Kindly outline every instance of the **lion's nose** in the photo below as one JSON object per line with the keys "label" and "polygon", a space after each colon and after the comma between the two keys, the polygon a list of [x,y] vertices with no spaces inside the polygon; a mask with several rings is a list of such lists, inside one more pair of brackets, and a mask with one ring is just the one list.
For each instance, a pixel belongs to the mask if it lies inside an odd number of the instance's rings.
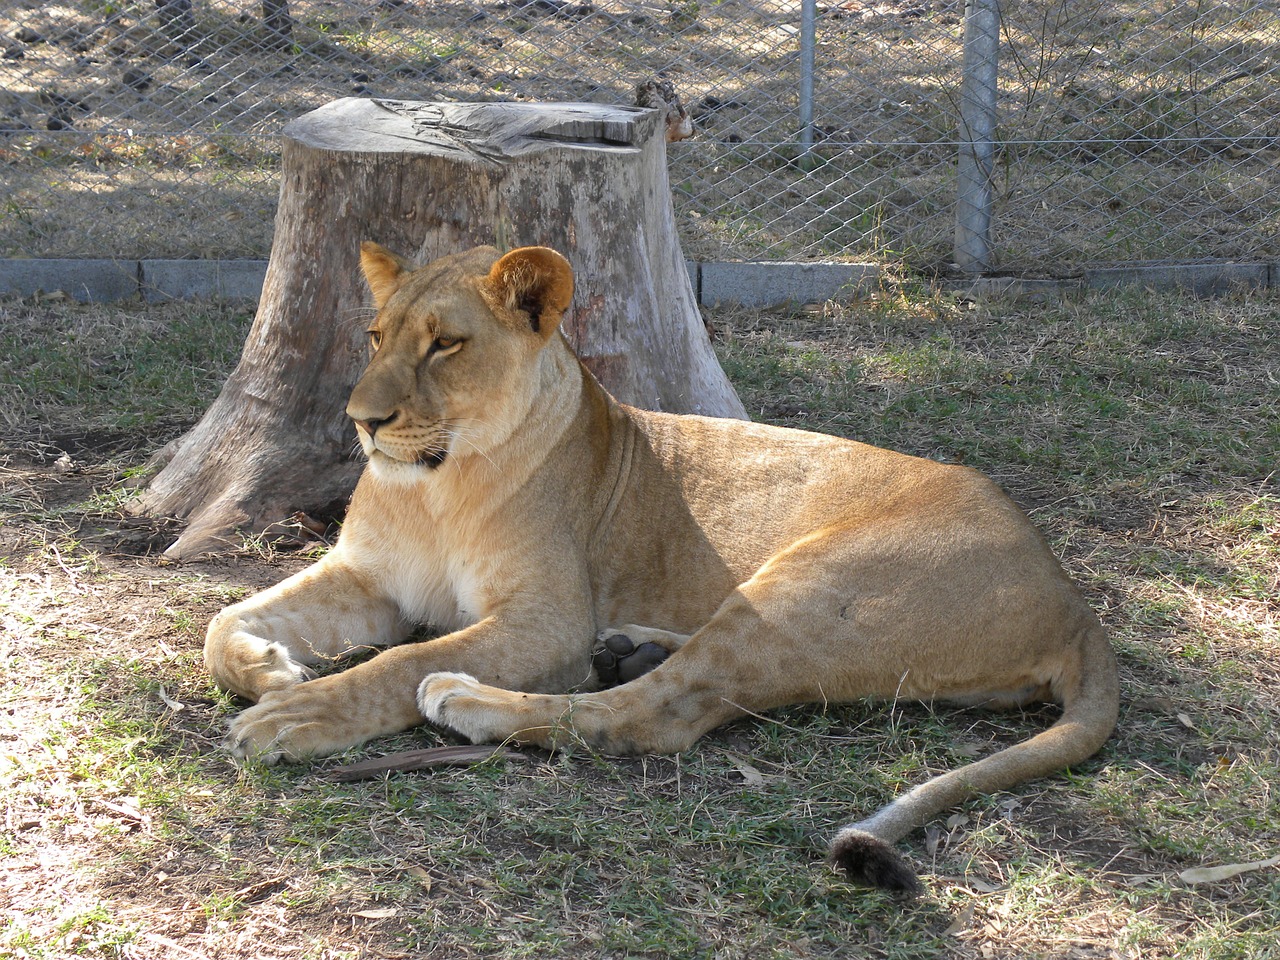
{"label": "lion's nose", "polygon": [[390,422],[394,416],[378,419],[354,419],[355,424],[362,429],[372,438],[380,427]]}

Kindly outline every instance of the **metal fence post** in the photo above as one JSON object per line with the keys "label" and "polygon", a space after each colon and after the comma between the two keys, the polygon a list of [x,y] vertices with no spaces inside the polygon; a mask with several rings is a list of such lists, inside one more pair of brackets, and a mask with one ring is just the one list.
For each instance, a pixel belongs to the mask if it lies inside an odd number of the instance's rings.
{"label": "metal fence post", "polygon": [[802,0],[801,13],[800,54],[800,133],[803,161],[809,163],[814,140],[813,118],[814,112],[814,86],[816,31],[816,0]]}
{"label": "metal fence post", "polygon": [[997,106],[998,59],[1000,19],[998,0],[966,0],[963,45],[963,73],[961,91],[955,245],[955,263],[963,272],[979,274],[991,269],[992,177]]}

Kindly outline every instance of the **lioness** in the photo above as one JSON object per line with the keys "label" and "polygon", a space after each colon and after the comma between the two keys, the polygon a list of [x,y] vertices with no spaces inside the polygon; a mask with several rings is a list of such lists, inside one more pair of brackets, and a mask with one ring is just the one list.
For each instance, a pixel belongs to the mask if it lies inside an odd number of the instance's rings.
{"label": "lioness", "polygon": [[[742,422],[642,411],[615,402],[579,363],[558,328],[574,287],[568,261],[548,248],[476,249],[417,268],[375,244],[365,243],[361,262],[378,310],[369,332],[372,356],[346,407],[368,459],[336,547],[313,566],[213,618],[204,659],[220,686],[257,702],[232,721],[228,742],[233,753],[271,761],[325,754],[429,720],[475,741],[512,741],[551,749],[575,740],[609,754],[678,753],[708,731],[745,714],[797,702],[909,698],[1005,707],[1045,700],[1064,704],[1061,720],[1025,742],[930,780],[834,837],[831,862],[862,882],[910,892],[919,882],[891,844],[948,806],[1078,763],[1093,754],[1114,730],[1118,698],[1117,669],[1104,629],[1023,514],[981,474],[823,435]],[[310,680],[310,667],[362,648],[403,642],[417,623],[444,630],[440,638],[397,647],[341,672]],[[639,677],[604,690],[602,682]]]}

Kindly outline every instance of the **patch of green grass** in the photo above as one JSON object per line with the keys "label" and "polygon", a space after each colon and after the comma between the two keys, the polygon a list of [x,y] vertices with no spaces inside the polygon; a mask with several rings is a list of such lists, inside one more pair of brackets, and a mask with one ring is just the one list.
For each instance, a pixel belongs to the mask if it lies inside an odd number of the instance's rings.
{"label": "patch of green grass", "polygon": [[0,412],[13,418],[10,429],[74,432],[82,438],[97,431],[144,431],[169,421],[188,422],[198,417],[216,394],[240,349],[251,318],[243,311],[209,305],[176,304],[163,307],[80,305],[62,302],[0,301]]}
{"label": "patch of green grass", "polygon": [[1253,349],[1269,320],[1265,307],[1253,307],[1225,320],[1210,306],[1162,295],[1122,294],[1015,310],[987,304],[973,310],[940,296],[918,301],[890,296],[868,305],[828,305],[822,314],[764,317],[722,339],[720,355],[751,412],[792,426],[812,425],[879,445],[972,464],[1003,476],[1016,470],[1078,493],[1127,486],[1200,487],[1213,477],[1267,477],[1274,469],[1274,451],[1280,448],[1280,395],[1268,387],[1266,351]]}

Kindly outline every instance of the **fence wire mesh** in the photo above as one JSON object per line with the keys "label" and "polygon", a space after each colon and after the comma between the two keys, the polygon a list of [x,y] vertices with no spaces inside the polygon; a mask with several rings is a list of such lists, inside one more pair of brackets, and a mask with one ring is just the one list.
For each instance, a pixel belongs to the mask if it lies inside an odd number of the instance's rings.
{"label": "fence wire mesh", "polygon": [[[899,258],[926,269],[946,269],[953,259],[964,8],[961,0],[849,0],[818,5],[809,49],[800,0],[442,0],[68,0],[58,3],[5,0],[0,6],[0,257],[262,257],[269,249],[278,173],[278,132],[286,121],[341,95],[430,100],[536,99],[632,102],[635,83],[660,75],[672,82],[695,118],[699,135],[670,148],[671,176],[685,254],[700,259],[816,259]],[[1111,262],[1272,258],[1280,253],[1280,0],[1103,2],[1099,0],[1004,0],[1000,12],[997,144],[991,180],[995,267],[1053,276]],[[813,102],[800,101],[806,52],[813,64]]]}

